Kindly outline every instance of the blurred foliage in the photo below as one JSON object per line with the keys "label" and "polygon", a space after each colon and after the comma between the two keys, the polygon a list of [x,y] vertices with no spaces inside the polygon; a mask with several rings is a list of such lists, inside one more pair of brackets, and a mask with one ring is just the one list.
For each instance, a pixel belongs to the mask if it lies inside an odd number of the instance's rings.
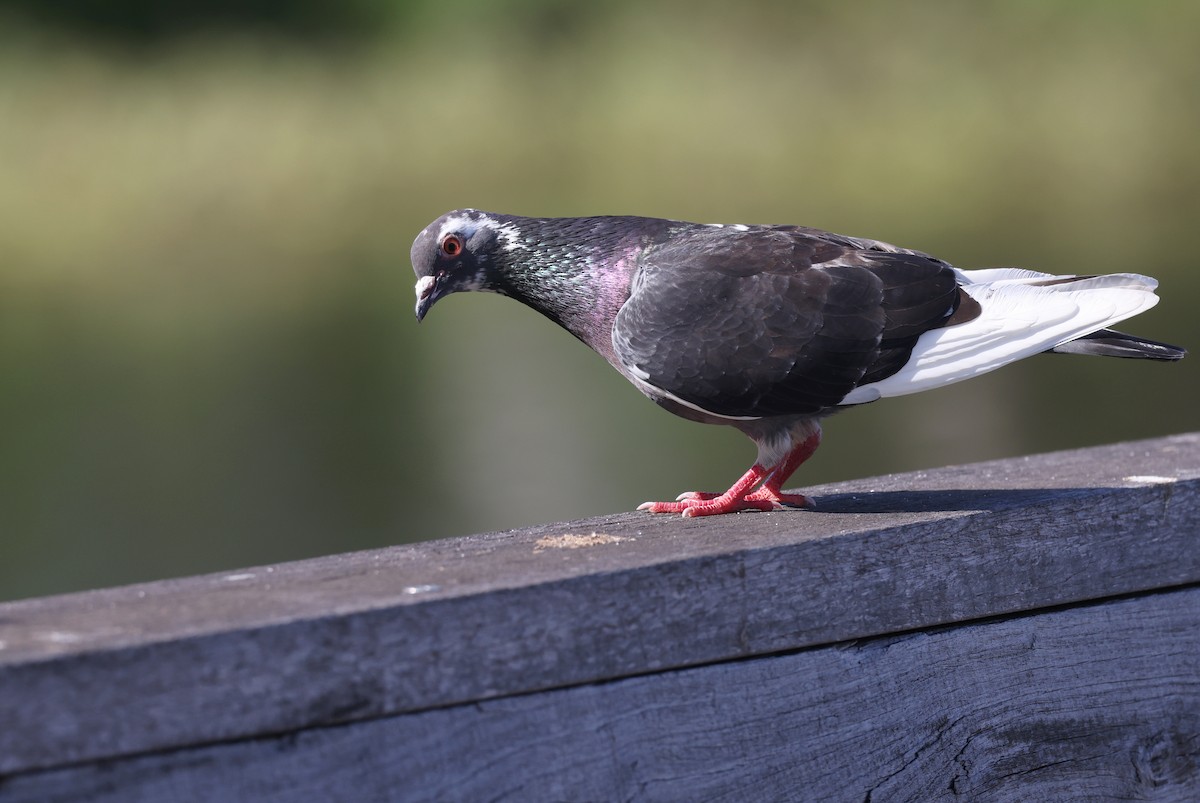
{"label": "blurred foliage", "polygon": [[134,44],[147,45],[199,34],[230,33],[268,35],[296,38],[328,40],[333,38],[362,39],[399,20],[412,3],[393,0],[340,0],[334,3],[313,0],[102,0],[0,0],[0,13],[7,13],[14,19],[90,36]]}
{"label": "blurred foliage", "polygon": [[[65,3],[56,15],[10,0],[0,6],[0,599],[133,581],[614,511],[691,488],[722,489],[747,466],[754,450],[737,432],[679,421],[644,400],[599,358],[529,311],[496,296],[462,295],[441,303],[419,330],[413,321],[409,243],[426,222],[461,205],[535,215],[629,213],[726,222],[796,222],[920,247],[965,267],[1011,264],[1058,272],[1144,271],[1161,279],[1164,303],[1126,328],[1195,348],[1200,328],[1188,311],[1200,285],[1190,243],[1200,211],[1200,60],[1197,4],[1048,2],[916,3],[585,4],[561,2],[280,4],[203,4],[220,24],[187,22],[190,4]],[[828,420],[824,447],[794,485],[1195,429],[1196,359],[1177,365],[1045,357],[945,390],[868,406]],[[110,29],[123,27],[155,47],[116,46]],[[339,30],[332,43],[290,30]],[[371,35],[344,37],[357,13]],[[112,13],[105,24],[84,24],[99,8]]]}

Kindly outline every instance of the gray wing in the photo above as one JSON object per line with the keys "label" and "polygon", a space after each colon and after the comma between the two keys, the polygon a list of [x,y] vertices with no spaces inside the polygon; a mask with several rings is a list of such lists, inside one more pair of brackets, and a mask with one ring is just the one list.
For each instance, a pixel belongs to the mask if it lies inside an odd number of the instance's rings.
{"label": "gray wing", "polygon": [[959,293],[953,269],[943,262],[915,252],[887,251],[834,235],[821,237],[806,229],[765,228],[739,232],[726,229],[695,230],[646,251],[630,297],[618,314],[613,331],[614,352],[626,368],[652,386],[718,416],[749,417],[818,413],[835,406],[855,387],[887,377],[905,365],[920,334],[946,324],[965,297]]}

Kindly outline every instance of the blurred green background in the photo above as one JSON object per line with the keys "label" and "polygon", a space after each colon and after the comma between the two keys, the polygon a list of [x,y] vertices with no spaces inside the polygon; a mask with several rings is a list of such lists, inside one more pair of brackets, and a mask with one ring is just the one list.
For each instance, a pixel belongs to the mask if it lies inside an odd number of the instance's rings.
{"label": "blurred green background", "polygon": [[[734,430],[685,423],[658,409],[574,339],[508,299],[476,294],[453,296],[416,326],[408,250],[415,233],[445,210],[465,206],[532,215],[640,214],[707,221],[800,223],[925,249],[964,267],[1017,265],[1061,273],[1139,271],[1159,277],[1164,303],[1125,328],[1159,339],[1199,347],[1197,237],[1200,214],[1200,4],[1159,2],[581,3],[560,0],[315,3],[0,0],[0,599],[67,591],[618,511],[693,488],[722,489],[749,465],[754,448]],[[952,388],[865,407],[827,421],[825,446],[792,482],[797,485],[1195,430],[1198,355],[1179,365],[1044,356]]]}

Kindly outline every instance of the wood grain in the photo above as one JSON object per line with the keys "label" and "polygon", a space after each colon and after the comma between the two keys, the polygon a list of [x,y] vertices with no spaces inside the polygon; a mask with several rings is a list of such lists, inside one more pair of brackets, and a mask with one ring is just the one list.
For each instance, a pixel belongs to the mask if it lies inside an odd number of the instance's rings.
{"label": "wood grain", "polygon": [[101,591],[0,604],[0,778],[52,767],[304,730],[746,658],[987,617],[1200,582],[1200,435],[1190,435],[809,488],[820,509],[690,520],[635,513]]}
{"label": "wood grain", "polygon": [[276,737],[184,750],[19,777],[0,787],[0,798],[9,803],[85,800],[100,803],[195,801],[668,801],[1000,801],[1121,800],[1196,801],[1200,793],[1200,587],[987,622],[863,640],[820,648],[489,701]]}

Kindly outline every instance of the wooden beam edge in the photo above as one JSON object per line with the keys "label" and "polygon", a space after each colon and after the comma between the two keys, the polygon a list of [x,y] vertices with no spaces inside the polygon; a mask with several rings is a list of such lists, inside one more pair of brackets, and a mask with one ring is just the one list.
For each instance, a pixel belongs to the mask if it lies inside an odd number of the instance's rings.
{"label": "wooden beam edge", "polygon": [[629,514],[174,581],[0,605],[0,720],[0,774],[186,745],[249,737],[725,660],[1200,581],[1195,535],[1200,527],[1200,435],[1189,435],[811,488],[825,512],[742,515],[709,521],[652,518]]}
{"label": "wooden beam edge", "polygon": [[753,788],[757,798],[830,800],[1059,799],[1063,798],[1194,800],[1200,777],[1195,756],[1200,724],[1200,654],[1187,640],[1200,624],[1200,585],[822,647],[380,718],[353,724],[161,751],[16,775],[0,785],[0,800],[10,803],[71,799],[107,802],[251,799],[263,801],[306,799],[518,800],[737,799]]}

